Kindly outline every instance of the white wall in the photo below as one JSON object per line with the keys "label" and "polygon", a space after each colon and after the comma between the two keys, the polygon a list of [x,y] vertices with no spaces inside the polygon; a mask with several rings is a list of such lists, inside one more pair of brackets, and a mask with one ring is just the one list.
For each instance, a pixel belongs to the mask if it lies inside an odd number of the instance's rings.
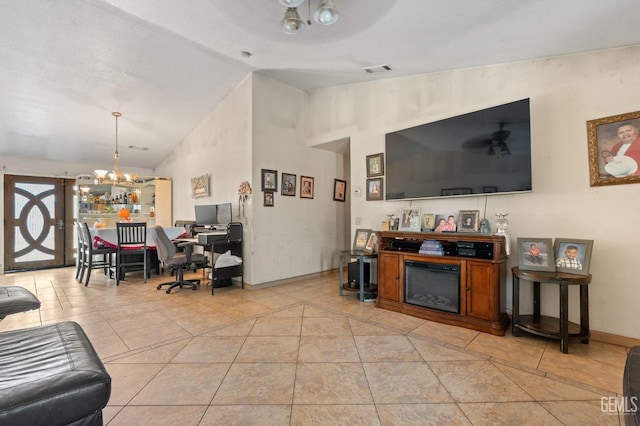
{"label": "white wall", "polygon": [[[533,168],[533,193],[486,197],[486,217],[494,223],[495,213],[508,213],[513,245],[517,237],[594,239],[591,269],[593,279],[590,288],[590,329],[640,339],[636,312],[640,299],[637,283],[640,272],[638,232],[640,217],[635,210],[640,207],[638,184],[590,188],[589,183],[586,120],[640,110],[636,88],[640,87],[640,46],[570,56],[429,74],[356,85],[323,88],[309,93],[309,140],[311,144],[347,137],[351,137],[351,173],[352,189],[365,186],[365,156],[384,151],[384,133],[529,97],[531,101]],[[467,209],[484,211],[485,197],[387,202],[366,201],[363,196],[354,198],[351,205],[352,232],[357,218],[362,218],[362,227],[378,229],[388,213],[399,214],[402,207],[419,206],[423,212],[444,213]],[[543,314],[557,316],[558,308],[557,288],[543,288]],[[570,320],[578,321],[578,289],[570,289]],[[511,278],[509,273],[507,289],[508,311],[511,307]],[[507,267],[517,266],[517,256],[511,256]],[[527,298],[520,309],[529,309],[531,299]]]}

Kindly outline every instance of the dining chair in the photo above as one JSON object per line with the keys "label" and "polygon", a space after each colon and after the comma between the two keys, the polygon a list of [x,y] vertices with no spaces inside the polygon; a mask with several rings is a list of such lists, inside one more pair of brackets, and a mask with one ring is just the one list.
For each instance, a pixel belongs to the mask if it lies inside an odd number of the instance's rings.
{"label": "dining chair", "polygon": [[138,270],[142,267],[145,284],[150,271],[149,252],[149,247],[147,244],[147,226],[146,222],[116,222],[117,239],[115,270],[116,286],[119,282],[124,279],[126,271]]}
{"label": "dining chair", "polygon": [[102,247],[94,247],[93,241],[87,222],[78,223],[78,229],[80,236],[80,240],[79,259],[81,259],[81,269],[79,279],[82,283],[86,271],[85,286],[88,286],[92,269],[103,269],[106,276],[112,268],[112,255],[116,252],[113,248],[101,246]]}
{"label": "dining chair", "polygon": [[84,258],[83,260],[84,249],[82,237],[82,233],[80,223],[76,221],[74,225],[76,233],[76,245],[77,243],[76,256],[77,268],[75,277],[77,281],[83,281],[80,277],[80,273],[84,272],[83,267]]}

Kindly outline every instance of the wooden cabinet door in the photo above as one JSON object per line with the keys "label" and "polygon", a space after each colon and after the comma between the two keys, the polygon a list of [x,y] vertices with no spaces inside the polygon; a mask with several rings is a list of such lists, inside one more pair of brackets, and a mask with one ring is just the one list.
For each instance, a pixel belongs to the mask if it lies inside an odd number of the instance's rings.
{"label": "wooden cabinet door", "polygon": [[496,320],[495,309],[495,270],[495,265],[491,263],[467,261],[466,286],[466,316],[489,320]]}
{"label": "wooden cabinet door", "polygon": [[378,297],[398,302],[400,301],[400,256],[392,254],[385,254],[387,253],[378,255]]}

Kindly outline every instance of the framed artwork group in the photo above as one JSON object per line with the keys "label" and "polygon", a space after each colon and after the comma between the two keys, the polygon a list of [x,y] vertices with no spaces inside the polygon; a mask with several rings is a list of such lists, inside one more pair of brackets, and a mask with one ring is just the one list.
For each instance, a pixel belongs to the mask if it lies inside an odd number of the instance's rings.
{"label": "framed artwork group", "polygon": [[366,201],[376,201],[384,199],[383,193],[384,189],[384,178],[382,177],[384,174],[384,153],[379,153],[366,156],[366,174],[367,178],[366,183]]}
{"label": "framed artwork group", "polygon": [[522,270],[542,271],[551,272],[560,272],[584,275],[588,275],[589,271],[593,244],[593,240],[558,238],[554,241],[549,238],[517,238],[518,267]]}
{"label": "framed artwork group", "polygon": [[[313,199],[315,191],[315,181],[314,177],[300,175],[299,186],[297,180],[297,174],[283,172],[281,175],[281,189],[280,191],[282,196],[296,196],[297,191],[299,191],[299,197],[305,199]],[[268,207],[273,207],[275,202],[275,192],[278,192],[278,171],[269,169],[261,169],[261,186],[263,193],[263,206]],[[346,202],[347,186],[347,181],[340,179],[334,179],[333,201]]]}

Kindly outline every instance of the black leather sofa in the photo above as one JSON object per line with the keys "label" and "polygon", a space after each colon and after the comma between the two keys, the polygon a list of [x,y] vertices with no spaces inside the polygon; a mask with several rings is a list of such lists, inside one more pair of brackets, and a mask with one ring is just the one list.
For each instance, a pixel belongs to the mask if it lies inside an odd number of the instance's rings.
{"label": "black leather sofa", "polygon": [[640,346],[636,346],[631,348],[628,354],[624,371],[623,382],[623,394],[626,400],[626,406],[629,409],[624,414],[625,424],[628,426],[639,426],[640,424],[640,400]]}
{"label": "black leather sofa", "polygon": [[0,332],[0,425],[103,425],[102,410],[109,400],[111,389],[111,379],[82,328],[76,322],[63,322],[56,324],[4,332]]}

